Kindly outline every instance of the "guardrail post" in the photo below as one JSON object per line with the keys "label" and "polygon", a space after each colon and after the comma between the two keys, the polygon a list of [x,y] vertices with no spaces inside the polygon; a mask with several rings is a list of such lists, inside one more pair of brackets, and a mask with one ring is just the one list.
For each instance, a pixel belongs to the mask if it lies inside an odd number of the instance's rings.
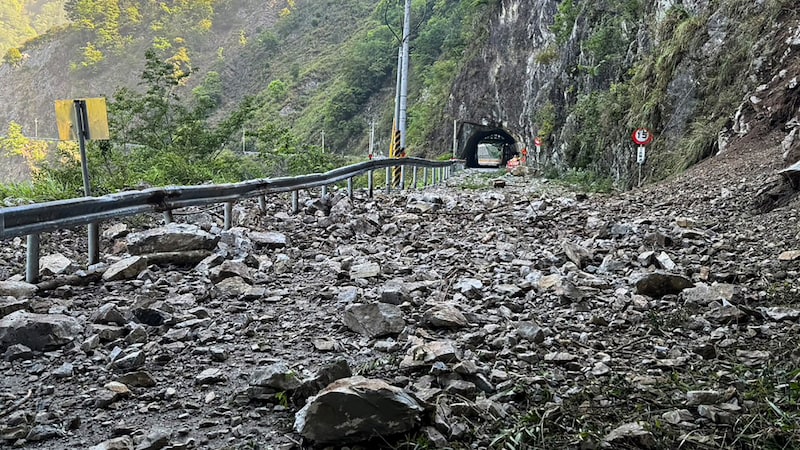
{"label": "guardrail post", "polygon": [[417,188],[417,174],[418,168],[415,164],[415,166],[413,166],[412,177],[413,188],[412,189],[416,190]]}
{"label": "guardrail post", "polygon": [[369,169],[368,174],[368,185],[369,197],[373,199],[374,183],[374,171]]}
{"label": "guardrail post", "polygon": [[173,215],[172,210],[165,210],[162,214],[166,225],[174,222],[174,218]]}
{"label": "guardrail post", "polygon": [[224,206],[224,229],[229,231],[232,227],[233,215],[233,202],[226,202]]}
{"label": "guardrail post", "polygon": [[388,167],[386,169],[386,183],[385,190],[388,195],[391,191],[392,176],[391,169],[392,168]]}
{"label": "guardrail post", "polygon": [[400,167],[401,172],[400,185],[400,190],[404,190],[406,185],[405,180],[406,166],[404,165]]}
{"label": "guardrail post", "polygon": [[258,198],[258,203],[260,212],[262,213],[266,213],[266,199],[265,195],[260,195]]}
{"label": "guardrail post", "polygon": [[328,196],[328,186],[323,184],[321,192],[321,195],[324,199],[324,197]]}
{"label": "guardrail post", "polygon": [[37,234],[32,234],[27,236],[26,274],[26,282],[31,283],[35,283],[38,281],[39,271],[40,236]]}
{"label": "guardrail post", "polygon": [[291,195],[292,207],[292,213],[295,214],[299,213],[300,210],[299,205],[299,191],[295,190],[296,191],[292,191]]}
{"label": "guardrail post", "polygon": [[88,226],[88,265],[90,266],[99,263],[99,223],[90,223]]}
{"label": "guardrail post", "polygon": [[423,182],[423,189],[427,187],[428,172],[428,168],[427,167],[423,167],[423,176],[422,174]]}
{"label": "guardrail post", "polygon": [[353,178],[351,177],[347,179],[347,185],[348,197],[349,197],[351,201],[354,197],[353,182]]}

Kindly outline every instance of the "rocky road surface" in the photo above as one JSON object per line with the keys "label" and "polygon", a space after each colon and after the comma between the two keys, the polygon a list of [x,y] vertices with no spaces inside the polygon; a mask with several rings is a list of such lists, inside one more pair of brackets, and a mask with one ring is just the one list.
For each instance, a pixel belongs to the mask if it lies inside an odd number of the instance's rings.
{"label": "rocky road surface", "polygon": [[799,382],[800,258],[797,198],[789,196],[764,207],[764,187],[775,181],[775,150],[718,155],[671,181],[618,195],[584,194],[542,179],[504,176],[506,187],[495,187],[496,174],[461,173],[444,187],[351,200],[341,193],[308,202],[300,215],[289,215],[286,201],[275,200],[262,215],[252,203],[237,205],[237,228],[223,232],[219,210],[176,213],[177,222],[197,225],[160,229],[157,216],[104,225],[104,264],[83,272],[82,230],[43,235],[43,290],[19,281],[24,265],[24,239],[3,242],[0,257],[0,310],[0,447],[39,449],[171,449],[428,448],[796,448],[800,445]]}

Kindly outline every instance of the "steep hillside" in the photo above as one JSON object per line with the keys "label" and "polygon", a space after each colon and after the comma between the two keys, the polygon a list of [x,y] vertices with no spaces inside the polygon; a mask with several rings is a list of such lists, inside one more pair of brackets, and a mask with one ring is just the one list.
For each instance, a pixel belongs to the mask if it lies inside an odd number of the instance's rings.
{"label": "steep hillside", "polygon": [[67,23],[67,18],[64,9],[65,0],[7,0],[0,3],[0,44],[0,56],[3,56],[5,61],[9,61],[13,63],[21,61],[24,56],[17,47],[21,45],[27,40],[47,32],[53,28]]}
{"label": "steep hillside", "polygon": [[[188,82],[188,89],[202,82],[206,73],[214,68],[223,69],[251,44],[253,37],[275,25],[282,9],[286,7],[285,2],[274,1],[267,4],[255,0],[214,2],[213,12],[200,16],[196,13],[150,16],[147,22],[133,22],[126,28],[113,31],[114,38],[106,38],[100,31],[77,24],[69,28],[45,35],[26,44],[22,50],[30,56],[18,65],[4,64],[0,67],[0,97],[7,106],[0,114],[0,123],[5,124],[12,121],[22,124],[28,135],[33,135],[35,120],[39,122],[39,137],[53,137],[57,135],[53,106],[55,99],[103,96],[110,98],[122,87],[137,88],[145,64],[144,51],[154,45],[166,54],[183,59],[186,66],[196,73]],[[237,76],[232,69],[230,78]]]}

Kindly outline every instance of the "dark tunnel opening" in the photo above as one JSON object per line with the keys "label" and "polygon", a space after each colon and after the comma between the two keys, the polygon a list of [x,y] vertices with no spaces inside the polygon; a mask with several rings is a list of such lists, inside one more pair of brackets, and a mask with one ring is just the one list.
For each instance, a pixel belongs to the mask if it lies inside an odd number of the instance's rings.
{"label": "dark tunnel opening", "polygon": [[504,166],[517,152],[516,141],[512,136],[502,129],[495,128],[475,132],[468,140],[464,149],[465,153],[466,167],[471,168],[498,168]]}

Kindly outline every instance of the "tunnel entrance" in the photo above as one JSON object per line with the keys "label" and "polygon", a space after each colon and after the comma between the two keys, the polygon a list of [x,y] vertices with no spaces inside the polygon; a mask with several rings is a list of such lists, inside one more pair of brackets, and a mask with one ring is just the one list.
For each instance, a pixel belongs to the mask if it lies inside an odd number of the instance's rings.
{"label": "tunnel entrance", "polygon": [[466,167],[471,168],[498,168],[504,166],[517,152],[516,140],[507,132],[500,128],[488,128],[477,130],[469,137],[464,148],[464,158],[466,162]]}

